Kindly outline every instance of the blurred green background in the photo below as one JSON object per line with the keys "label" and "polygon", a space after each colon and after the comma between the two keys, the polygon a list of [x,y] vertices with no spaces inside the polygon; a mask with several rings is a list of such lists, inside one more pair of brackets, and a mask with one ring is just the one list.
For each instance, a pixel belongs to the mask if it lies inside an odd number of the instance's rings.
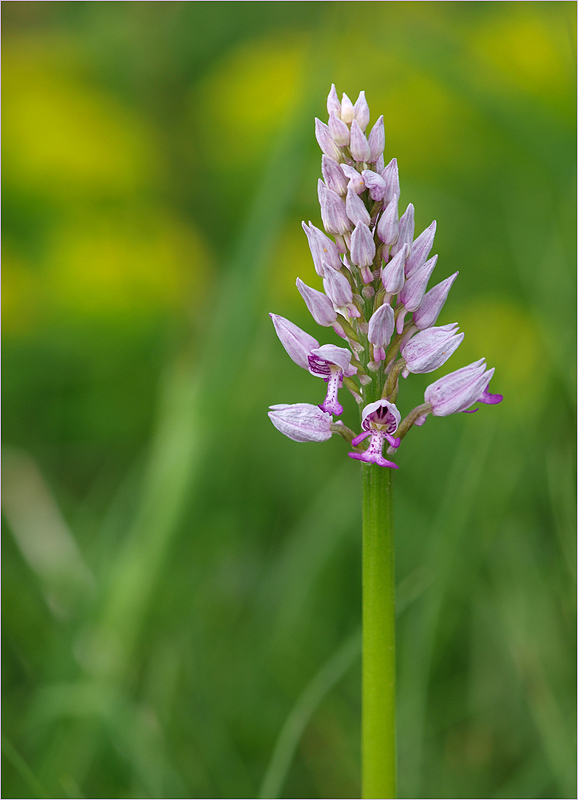
{"label": "blurred green background", "polygon": [[[428,422],[405,439],[395,476],[399,627],[399,764],[400,798],[565,798],[575,796],[574,306],[575,280],[575,3],[561,2],[3,2],[4,626],[3,797],[359,798],[360,481],[342,440],[303,446],[282,437],[266,418],[269,403],[320,402],[324,388],[288,359],[274,333],[267,311],[288,317],[325,342],[294,287],[297,275],[319,288],[300,220],[320,223],[316,187],[321,165],[312,117],[326,118],[325,101],[331,82],[354,98],[364,88],[374,118],[386,116],[386,160],[398,157],[403,205],[416,205],[416,234],[437,218],[437,281],[460,269],[439,324],[458,321],[467,336],[445,372],[484,356],[497,369],[491,388],[506,395],[502,406]],[[431,376],[412,376],[399,391],[403,414],[420,402]],[[347,396],[344,421],[357,428],[356,404]]]}

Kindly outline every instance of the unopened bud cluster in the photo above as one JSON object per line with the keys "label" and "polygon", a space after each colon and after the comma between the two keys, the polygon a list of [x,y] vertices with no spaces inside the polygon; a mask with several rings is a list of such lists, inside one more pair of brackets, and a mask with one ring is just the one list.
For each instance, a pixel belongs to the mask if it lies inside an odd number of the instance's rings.
{"label": "unopened bud cluster", "polygon": [[[347,347],[323,344],[284,317],[271,314],[279,340],[294,362],[327,383],[326,399],[318,406],[305,403],[272,406],[269,415],[276,428],[295,441],[325,441],[338,432],[352,445],[351,458],[388,467],[398,466],[382,456],[385,441],[391,455],[412,426],[423,424],[429,413],[438,416],[473,410],[474,403],[499,403],[503,397],[486,391],[495,369],[487,369],[484,358],[445,376],[426,388],[423,404],[414,409],[402,420],[396,405],[400,378],[413,373],[430,373],[443,365],[464,339],[456,323],[434,327],[458,272],[427,290],[438,256],[430,257],[436,228],[435,221],[414,239],[414,208],[411,203],[399,217],[400,185],[396,158],[384,165],[385,126],[381,115],[367,134],[371,114],[362,91],[354,105],[345,93],[340,101],[333,85],[327,101],[328,123],[315,119],[315,135],[323,153],[318,193],[324,232],[311,223],[303,225],[317,273],[323,281],[323,293],[297,279],[297,287],[316,324],[333,329]],[[344,385],[361,406],[361,434],[357,435],[334,417],[344,413],[337,394]]]}

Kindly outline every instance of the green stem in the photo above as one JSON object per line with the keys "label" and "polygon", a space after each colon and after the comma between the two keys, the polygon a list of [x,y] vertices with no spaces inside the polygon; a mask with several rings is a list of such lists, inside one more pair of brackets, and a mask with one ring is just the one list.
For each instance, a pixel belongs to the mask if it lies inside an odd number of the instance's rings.
{"label": "green stem", "polygon": [[362,567],[363,602],[362,727],[362,798],[396,798],[396,725],[395,702],[396,678],[395,645],[395,589],[392,495],[392,470],[373,464],[363,464],[363,544]]}

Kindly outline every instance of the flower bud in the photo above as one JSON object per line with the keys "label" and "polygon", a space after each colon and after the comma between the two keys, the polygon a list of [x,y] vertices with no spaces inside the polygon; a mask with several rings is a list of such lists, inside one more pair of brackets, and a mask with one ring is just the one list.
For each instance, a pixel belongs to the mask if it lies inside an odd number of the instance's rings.
{"label": "flower bud", "polygon": [[350,149],[352,157],[359,162],[365,162],[369,160],[370,150],[367,140],[356,119],[354,119],[351,125],[350,144]]}
{"label": "flower bud", "polygon": [[347,232],[353,227],[347,215],[344,201],[333,191],[325,186],[322,180],[318,180],[318,193],[323,224],[326,230],[331,234],[342,235]]}
{"label": "flower bud", "polygon": [[353,167],[343,163],[340,167],[344,175],[349,181],[347,188],[349,188],[357,195],[361,194],[366,188],[362,175]]}
{"label": "flower bud", "polygon": [[339,195],[345,195],[348,183],[347,179],[343,173],[341,166],[332,158],[324,154],[322,157],[322,171],[323,179],[327,187]]}
{"label": "flower bud", "polygon": [[323,280],[323,284],[325,292],[332,302],[335,307],[342,308],[352,302],[353,298],[351,286],[347,278],[341,273],[327,266]]}
{"label": "flower bud", "polygon": [[332,418],[331,414],[322,411],[319,407],[306,403],[282,404],[270,406],[269,416],[274,426],[282,433],[292,440],[300,442],[320,442],[328,440],[332,434],[331,428]]}
{"label": "flower bud", "polygon": [[339,256],[339,252],[335,243],[320,230],[310,223],[307,226],[303,221],[302,226],[307,236],[309,245],[313,259],[316,273],[322,277],[324,273],[323,262],[327,263],[332,269],[340,270],[343,266]]}
{"label": "flower bud", "polygon": [[370,267],[373,263],[375,257],[376,249],[373,236],[368,226],[363,222],[358,222],[351,236],[351,259],[354,264],[359,267]]}
{"label": "flower bud", "polygon": [[405,280],[404,265],[405,259],[407,255],[407,245],[404,245],[403,249],[396,254],[381,271],[381,276],[382,284],[386,292],[392,295],[396,295],[403,288]]}
{"label": "flower bud", "polygon": [[349,145],[350,135],[349,127],[338,117],[333,112],[329,117],[328,127],[331,136],[336,145],[341,146]]}
{"label": "flower bud", "polygon": [[313,318],[317,324],[328,327],[332,325],[337,319],[337,314],[330,299],[324,294],[306,285],[298,278],[296,282],[297,287],[305,302]]}
{"label": "flower bud", "polygon": [[333,112],[339,119],[341,114],[341,106],[336,90],[334,83],[333,85],[332,83],[330,92],[327,99],[327,111],[329,116]]}
{"label": "flower bud", "polygon": [[409,245],[410,246],[412,242],[414,233],[414,209],[413,204],[410,203],[399,221],[399,232],[397,242],[392,246],[391,253],[392,257],[402,248],[404,244],[408,244],[408,254],[410,251]]}
{"label": "flower bud", "polygon": [[443,416],[464,411],[483,397],[486,392],[489,383],[494,373],[494,368],[486,370],[485,358],[478,361],[449,374],[441,378],[426,388],[424,400],[432,406],[432,413],[436,416]]}
{"label": "flower bud", "polygon": [[425,295],[421,304],[417,310],[413,313],[413,322],[419,330],[423,330],[434,325],[445,302],[450,289],[455,279],[459,273],[455,272],[454,274],[435,286]]}
{"label": "flower bud", "polygon": [[377,228],[377,232],[380,239],[385,245],[391,245],[396,241],[398,234],[399,227],[398,210],[398,196],[395,194],[391,201],[383,212],[379,220]]}
{"label": "flower bud", "polygon": [[436,255],[430,259],[419,269],[414,272],[406,281],[398,299],[403,303],[407,311],[413,312],[419,307],[423,299],[429,279],[436,265],[438,256]]}
{"label": "flower bud", "polygon": [[406,276],[409,277],[411,275],[425,263],[432,248],[436,230],[436,221],[434,220],[416,239],[411,246],[410,250],[410,254],[406,262]]}
{"label": "flower bud", "polygon": [[370,111],[365,96],[365,92],[361,91],[354,106],[354,116],[362,131],[365,131],[370,119]]}
{"label": "flower bud", "polygon": [[341,152],[339,148],[335,143],[331,135],[329,128],[326,124],[315,118],[315,135],[322,152],[338,161],[341,156]]}
{"label": "flower bud", "polygon": [[365,186],[369,191],[372,200],[377,201],[383,200],[386,192],[386,185],[381,175],[371,170],[364,170],[361,174]]}
{"label": "flower bud", "polygon": [[385,183],[386,187],[384,198],[384,203],[389,203],[396,195],[399,199],[400,193],[400,189],[398,168],[397,159],[393,158],[381,172],[381,176]]}
{"label": "flower bud", "polygon": [[411,373],[418,374],[429,373],[443,365],[455,351],[463,340],[464,334],[457,334],[458,324],[455,323],[435,328],[429,328],[418,333],[401,347],[401,355],[407,361],[402,373],[405,378]]}
{"label": "flower bud", "polygon": [[374,125],[368,137],[368,143],[370,151],[369,158],[369,162],[376,162],[379,157],[383,154],[385,143],[384,121],[382,114]]}
{"label": "flower bud", "polygon": [[349,219],[355,225],[362,221],[366,225],[370,225],[370,215],[364,203],[358,195],[349,187],[348,188],[346,198],[346,212]]}
{"label": "flower bud", "polygon": [[394,312],[390,305],[386,303],[378,308],[372,315],[369,321],[368,335],[368,340],[377,347],[386,347],[389,343],[394,330],[395,321],[394,320]]}
{"label": "flower bud", "polygon": [[354,119],[355,114],[353,105],[351,101],[347,95],[344,92],[342,96],[341,107],[341,111],[340,116],[343,121],[348,124],[352,123]]}

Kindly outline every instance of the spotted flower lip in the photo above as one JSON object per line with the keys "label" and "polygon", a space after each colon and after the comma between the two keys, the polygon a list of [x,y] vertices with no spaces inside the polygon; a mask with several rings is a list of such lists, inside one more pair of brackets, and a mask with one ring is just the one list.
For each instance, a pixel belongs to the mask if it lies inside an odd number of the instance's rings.
{"label": "spotted flower lip", "polygon": [[268,415],[275,427],[288,438],[298,442],[320,442],[327,441],[332,435],[331,425],[332,421],[331,414],[322,410],[317,406],[306,403],[280,404],[270,406]]}
{"label": "spotted flower lip", "polygon": [[400,412],[394,404],[384,399],[382,399],[367,405],[363,410],[361,420],[361,426],[366,432],[373,427],[384,428],[386,433],[392,434],[396,431],[401,419]]}

